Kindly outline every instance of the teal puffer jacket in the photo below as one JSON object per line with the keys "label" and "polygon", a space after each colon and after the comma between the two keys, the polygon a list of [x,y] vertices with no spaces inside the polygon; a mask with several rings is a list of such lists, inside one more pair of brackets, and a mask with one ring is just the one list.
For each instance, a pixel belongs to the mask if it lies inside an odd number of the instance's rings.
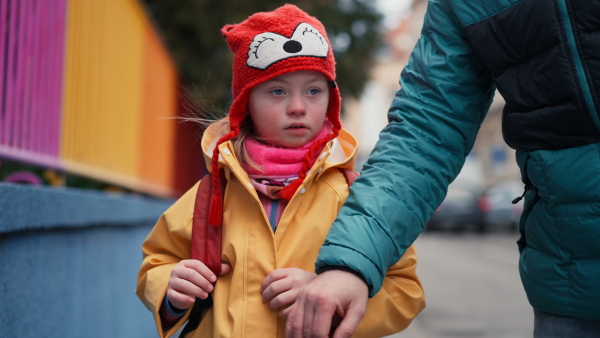
{"label": "teal puffer jacket", "polygon": [[389,123],[380,134],[380,139],[352,188],[351,193],[334,224],[318,257],[317,272],[333,266],[345,266],[362,274],[370,288],[371,296],[378,291],[387,267],[394,263],[422,231],[427,221],[444,198],[449,184],[456,177],[472,147],[477,133],[497,88],[506,101],[503,117],[503,134],[508,144],[516,150],[524,181],[530,186],[521,223],[520,268],[523,283],[531,304],[541,310],[561,315],[600,320],[600,192],[600,71],[600,2],[569,0],[429,0],[421,36],[400,79],[401,90],[397,94],[388,113]]}
{"label": "teal puffer jacket", "polygon": [[522,236],[518,243],[521,253],[519,267],[522,281],[529,300],[532,306],[550,313],[595,320],[600,320],[600,143],[580,147],[554,151],[543,150],[530,152],[517,151],[517,158],[523,177],[530,182],[520,227]]}

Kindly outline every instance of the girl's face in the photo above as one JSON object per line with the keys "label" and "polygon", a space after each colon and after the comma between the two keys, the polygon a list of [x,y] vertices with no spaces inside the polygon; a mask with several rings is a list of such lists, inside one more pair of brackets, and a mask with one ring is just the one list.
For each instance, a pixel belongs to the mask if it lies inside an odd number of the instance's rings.
{"label": "girl's face", "polygon": [[279,76],[252,88],[250,92],[248,107],[254,127],[261,141],[276,147],[294,148],[303,146],[314,139],[320,132],[324,124],[329,101],[329,86],[326,77],[321,73],[313,71],[297,71]]}

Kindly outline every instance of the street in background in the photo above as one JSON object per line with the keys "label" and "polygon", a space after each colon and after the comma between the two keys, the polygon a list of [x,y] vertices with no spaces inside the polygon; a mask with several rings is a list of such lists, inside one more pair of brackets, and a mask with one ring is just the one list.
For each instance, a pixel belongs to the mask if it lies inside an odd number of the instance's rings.
{"label": "street in background", "polygon": [[479,204],[483,214],[483,225],[486,230],[517,231],[521,214],[523,210],[523,199],[513,204],[513,200],[522,195],[524,191],[524,185],[521,181],[515,180],[510,180],[497,183],[486,191],[482,197]]}
{"label": "street in background", "polygon": [[486,189],[483,178],[483,171],[479,160],[474,156],[469,156],[464,167],[454,182],[450,185],[446,196],[427,224],[426,230],[457,231],[469,230],[478,232],[493,231],[502,231],[515,232],[518,228],[520,216],[523,210],[523,200],[513,205],[512,201],[524,193],[524,184],[519,180],[513,179],[503,180]]}
{"label": "street in background", "polygon": [[400,338],[530,338],[533,333],[533,311],[528,302],[519,277],[518,266],[519,255],[516,243],[519,234],[500,232],[481,234],[466,233],[454,234],[434,232],[420,234],[415,243],[419,259],[417,270],[425,291],[427,306],[406,330],[389,337]]}

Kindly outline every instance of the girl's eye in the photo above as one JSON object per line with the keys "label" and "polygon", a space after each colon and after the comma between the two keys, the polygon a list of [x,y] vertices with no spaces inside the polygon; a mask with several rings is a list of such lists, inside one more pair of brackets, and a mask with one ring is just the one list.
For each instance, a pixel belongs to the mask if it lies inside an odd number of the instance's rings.
{"label": "girl's eye", "polygon": [[283,89],[272,89],[274,90],[269,91],[273,94],[278,96],[286,94],[285,93]]}
{"label": "girl's eye", "polygon": [[320,93],[321,91],[320,89],[316,88],[311,88],[310,90],[309,88],[308,94],[311,95],[316,95]]}

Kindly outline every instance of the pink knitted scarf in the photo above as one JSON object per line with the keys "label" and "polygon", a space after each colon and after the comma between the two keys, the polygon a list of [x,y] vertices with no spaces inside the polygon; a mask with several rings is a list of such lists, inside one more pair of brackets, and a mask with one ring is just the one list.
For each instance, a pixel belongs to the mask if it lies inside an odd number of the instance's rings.
{"label": "pink knitted scarf", "polygon": [[[303,165],[304,159],[314,142],[323,138],[331,132],[332,126],[327,120],[319,134],[313,140],[301,147],[295,148],[280,148],[264,144],[259,142],[253,138],[247,138],[244,143],[249,156],[253,162],[257,164],[262,170],[256,169],[245,163],[243,164],[243,168],[251,178],[262,177],[266,177],[276,179],[294,178],[298,176]],[[315,161],[320,152],[320,149],[311,160],[311,167]]]}
{"label": "pink knitted scarf", "polygon": [[[244,143],[249,156],[253,162],[257,164],[262,170],[256,169],[245,163],[242,164],[250,179],[255,189],[260,192],[259,198],[267,215],[269,215],[269,221],[274,232],[276,229],[282,214],[288,203],[287,199],[282,199],[281,192],[284,187],[287,186],[297,179],[303,166],[306,157],[312,145],[317,141],[327,136],[332,131],[332,126],[327,120],[320,132],[314,140],[298,148],[280,148],[267,145],[259,142],[253,138],[247,138]],[[321,148],[311,160],[311,168],[314,163],[318,155],[322,149]]]}

